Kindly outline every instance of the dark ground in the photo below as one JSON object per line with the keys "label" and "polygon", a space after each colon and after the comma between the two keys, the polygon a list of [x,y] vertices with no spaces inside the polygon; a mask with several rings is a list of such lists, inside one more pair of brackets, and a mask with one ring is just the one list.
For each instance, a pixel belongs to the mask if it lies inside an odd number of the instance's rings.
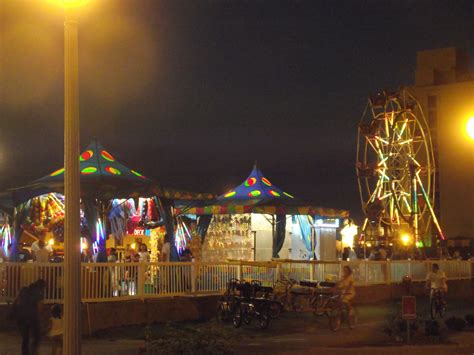
{"label": "dark ground", "polygon": [[[344,324],[336,334],[329,329],[327,319],[323,317],[318,318],[308,313],[286,313],[272,322],[268,330],[260,330],[255,323],[235,330],[231,324],[221,324],[214,320],[198,322],[182,322],[152,325],[148,327],[126,327],[108,330],[84,339],[83,346],[83,354],[137,354],[139,348],[144,345],[146,335],[152,340],[162,339],[168,335],[173,339],[173,344],[166,343],[169,349],[175,349],[180,339],[186,339],[183,343],[189,346],[198,341],[215,341],[218,349],[231,350],[238,354],[293,354],[306,353],[343,354],[347,353],[356,354],[398,354],[408,352],[412,354],[474,354],[474,329],[468,328],[462,332],[450,331],[442,323],[440,336],[425,336],[422,329],[413,338],[412,345],[408,346],[385,333],[388,317],[395,314],[400,307],[396,302],[374,305],[357,307],[358,324],[356,329],[351,330]],[[19,337],[14,333],[0,333],[0,355],[18,354]],[[454,315],[461,316],[474,312],[474,303],[450,301],[446,318]],[[418,306],[419,317],[423,318],[427,316],[427,308],[420,299]],[[50,345],[46,340],[42,346],[40,354],[49,353]],[[164,354],[162,346],[160,350],[154,353]]]}

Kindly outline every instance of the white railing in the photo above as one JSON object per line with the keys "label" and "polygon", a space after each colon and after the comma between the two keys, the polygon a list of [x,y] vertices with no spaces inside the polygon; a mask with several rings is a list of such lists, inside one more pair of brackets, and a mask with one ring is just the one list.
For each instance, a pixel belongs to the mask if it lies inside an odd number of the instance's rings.
{"label": "white railing", "polygon": [[[233,261],[218,263],[195,262],[153,263],[83,263],[81,267],[81,289],[83,302],[97,302],[166,297],[180,295],[213,294],[222,293],[230,279],[260,280],[263,285],[272,286],[279,278],[290,278],[298,280],[329,281],[337,281],[345,265],[350,266],[357,286],[400,283],[405,276],[409,276],[414,281],[423,281],[432,264],[436,262],[446,274],[449,280],[471,279],[474,271],[474,262],[453,260],[448,261],[371,261],[329,262],[306,262],[283,260],[268,262],[253,262]],[[46,280],[45,298],[47,303],[61,302],[63,295],[63,265],[59,263],[0,263],[0,302],[10,302],[14,300],[22,287],[26,286],[39,279]]]}

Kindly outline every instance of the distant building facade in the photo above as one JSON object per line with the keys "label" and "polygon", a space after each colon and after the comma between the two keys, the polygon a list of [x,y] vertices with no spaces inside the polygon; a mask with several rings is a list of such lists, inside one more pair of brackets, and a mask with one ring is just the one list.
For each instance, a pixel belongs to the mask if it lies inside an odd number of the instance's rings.
{"label": "distant building facade", "polygon": [[443,48],[441,49],[422,51],[417,53],[417,66],[415,76],[415,84],[407,88],[420,102],[431,130],[436,166],[436,210],[445,234],[448,238],[461,237],[469,237],[474,238],[474,141],[467,136],[466,125],[469,118],[474,116],[474,75],[469,68],[469,57],[466,51],[455,48]]}

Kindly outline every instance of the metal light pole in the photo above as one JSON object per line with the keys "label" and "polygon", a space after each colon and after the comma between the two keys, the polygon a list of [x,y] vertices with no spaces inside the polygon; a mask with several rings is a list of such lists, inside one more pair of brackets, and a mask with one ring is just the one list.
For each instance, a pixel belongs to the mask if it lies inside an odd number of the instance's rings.
{"label": "metal light pole", "polygon": [[78,25],[76,20],[71,17],[71,12],[66,7],[66,15],[64,25],[64,60],[65,66],[64,79],[64,88],[65,92],[64,101],[64,161],[65,171],[64,190],[65,198],[64,245],[64,320],[63,353],[69,355],[81,355],[81,337],[82,333],[81,320],[81,294],[80,279],[81,275],[80,242],[80,174],[79,169],[80,137],[78,86]]}

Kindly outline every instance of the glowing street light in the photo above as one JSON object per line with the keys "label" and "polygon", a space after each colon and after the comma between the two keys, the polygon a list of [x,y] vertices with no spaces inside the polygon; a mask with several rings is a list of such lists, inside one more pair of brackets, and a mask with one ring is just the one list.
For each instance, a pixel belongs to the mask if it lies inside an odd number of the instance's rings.
{"label": "glowing street light", "polygon": [[468,120],[466,127],[466,130],[469,137],[473,140],[474,140],[474,116]]}

